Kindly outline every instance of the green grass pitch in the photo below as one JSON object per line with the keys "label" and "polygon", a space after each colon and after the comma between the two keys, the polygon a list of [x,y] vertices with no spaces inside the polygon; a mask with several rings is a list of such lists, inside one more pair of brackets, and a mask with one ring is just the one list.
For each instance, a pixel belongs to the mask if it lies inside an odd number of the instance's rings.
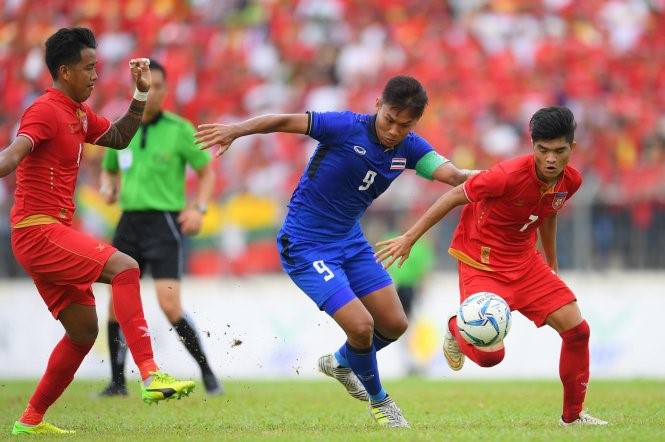
{"label": "green grass pitch", "polygon": [[[189,398],[147,406],[140,401],[138,385],[134,385],[128,398],[94,398],[104,386],[102,382],[75,380],[61,398],[47,413],[47,421],[63,428],[76,430],[76,434],[56,437],[39,437],[38,440],[157,441],[198,440],[209,441],[539,441],[665,441],[665,380],[592,380],[585,406],[595,416],[611,422],[607,427],[562,428],[557,425],[561,406],[561,387],[558,381],[526,380],[514,381],[492,380],[440,381],[413,377],[383,382],[402,410],[412,429],[388,429],[379,427],[371,420],[366,403],[348,397],[341,385],[330,379],[314,380],[262,381],[225,380],[226,395],[206,398],[201,385]],[[20,415],[36,384],[32,381],[0,380],[0,440],[17,440],[10,435],[12,424]]]}

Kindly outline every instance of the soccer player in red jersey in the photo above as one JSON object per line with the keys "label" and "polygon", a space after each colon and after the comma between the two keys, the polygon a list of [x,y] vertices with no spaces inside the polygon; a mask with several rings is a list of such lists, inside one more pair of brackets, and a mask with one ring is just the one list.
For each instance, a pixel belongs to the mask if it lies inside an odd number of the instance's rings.
{"label": "soccer player in red jersey", "polygon": [[[475,176],[441,196],[412,227],[401,236],[377,243],[382,248],[374,256],[387,268],[399,259],[398,266],[404,262],[416,240],[457,206],[464,205],[459,224],[454,233],[449,253],[457,259],[461,302],[474,293],[486,291],[498,294],[506,300],[512,310],[517,310],[540,327],[546,324],[556,330],[562,338],[559,371],[563,387],[563,411],[559,425],[604,425],[608,423],[588,414],[583,408],[589,377],[589,326],[582,316],[574,294],[559,277],[556,249],[556,215],[565,202],[581,187],[582,175],[568,163],[575,144],[574,137],[576,126],[573,114],[568,108],[556,106],[541,109],[532,116],[529,124],[534,153],[505,161]],[[448,320],[448,329],[444,343],[444,355],[452,370],[460,370],[466,356],[482,367],[495,366],[503,360],[505,351],[503,342],[487,347],[475,347],[462,339],[453,314]],[[539,233],[544,256],[535,248]]]}
{"label": "soccer player in red jersey", "polygon": [[148,59],[132,59],[129,67],[137,89],[126,113],[114,122],[95,114],[85,102],[91,94],[98,78],[96,70],[96,41],[93,33],[87,28],[62,28],[47,39],[45,46],[45,61],[54,82],[23,114],[16,138],[11,144],[0,152],[0,178],[16,170],[15,202],[11,211],[12,247],[17,259],[31,277],[48,308],[65,329],[65,334],[51,353],[45,372],[19,421],[14,424],[13,434],[69,433],[42,420],[46,411],[60,396],[73,379],[75,373],[97,337],[98,325],[94,296],[91,287],[94,282],[111,283],[115,311],[143,380],[142,397],[146,403],[188,395],[194,388],[193,381],[179,381],[161,372],[154,360],[150,335],[144,317],[139,288],[139,269],[136,261],[114,248],[70,227],[75,209],[74,194],[84,143],[91,143],[116,149],[125,148],[139,127],[151,82]]}

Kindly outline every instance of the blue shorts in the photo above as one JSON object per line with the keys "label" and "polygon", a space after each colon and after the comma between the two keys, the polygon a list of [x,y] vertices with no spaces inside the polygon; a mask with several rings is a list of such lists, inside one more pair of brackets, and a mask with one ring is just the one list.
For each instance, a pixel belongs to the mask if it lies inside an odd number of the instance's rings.
{"label": "blue shorts", "polygon": [[277,239],[277,244],[280,254],[283,269],[300,289],[312,299],[321,311],[328,299],[336,293],[350,289],[358,299],[393,283],[389,273],[374,259],[374,252],[371,246],[362,234],[339,241],[331,242],[315,242],[291,238],[285,232],[280,232]]}

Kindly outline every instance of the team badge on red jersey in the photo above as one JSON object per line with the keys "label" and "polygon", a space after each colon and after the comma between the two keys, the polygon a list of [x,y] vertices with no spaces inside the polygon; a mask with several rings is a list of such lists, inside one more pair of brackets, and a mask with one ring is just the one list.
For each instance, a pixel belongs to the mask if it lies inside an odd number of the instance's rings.
{"label": "team badge on red jersey", "polygon": [[84,133],[87,133],[88,125],[87,114],[81,109],[77,109],[76,113],[81,123],[82,129]]}
{"label": "team badge on red jersey", "polygon": [[556,192],[555,194],[554,192],[554,197],[552,203],[552,207],[556,210],[558,210],[563,204],[566,199],[568,192]]}
{"label": "team badge on red jersey", "polygon": [[490,258],[491,248],[486,246],[482,246],[481,249],[481,263],[486,264],[490,264]]}

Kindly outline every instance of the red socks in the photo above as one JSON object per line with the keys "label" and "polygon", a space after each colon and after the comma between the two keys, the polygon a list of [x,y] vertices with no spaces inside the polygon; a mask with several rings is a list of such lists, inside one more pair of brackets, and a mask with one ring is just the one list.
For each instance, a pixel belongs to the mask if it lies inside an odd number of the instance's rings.
{"label": "red socks", "polygon": [[94,342],[86,343],[79,343],[72,341],[66,334],[54,348],[49,359],[46,370],[33,394],[25,411],[19,421],[28,425],[35,425],[40,423],[47,410],[60,396],[73,379],[75,374],[85,357],[92,347]]}
{"label": "red socks", "polygon": [[151,371],[158,371],[158,367],[154,361],[150,333],[144,316],[140,292],[140,285],[139,281],[140,273],[139,268],[132,268],[119,273],[111,280],[113,304],[116,316],[126,340],[127,345],[140,372],[142,380],[148,378]]}
{"label": "red socks", "polygon": [[458,329],[456,321],[456,317],[452,317],[450,320],[448,325],[449,329],[454,336],[459,346],[462,353],[478,365],[482,367],[491,367],[500,363],[503,359],[505,355],[505,348],[491,352],[482,351],[465,341]]}
{"label": "red socks", "polygon": [[[113,293],[113,302],[115,313],[135,362],[139,369],[142,379],[148,378],[151,371],[158,371],[158,367],[154,361],[150,335],[144,315],[141,301],[139,280],[140,272],[137,268],[125,270],[116,275],[111,282]],[[79,343],[72,341],[66,334],[55,347],[50,356],[46,370],[30,400],[28,406],[19,420],[23,424],[36,425],[41,422],[46,411],[60,396],[73,379],[84,358],[93,346],[94,342],[86,343]]]}
{"label": "red socks", "polygon": [[[590,329],[588,324],[584,319],[580,324],[567,331],[560,333],[562,340],[559,369],[560,378],[563,385],[563,408],[562,419],[566,422],[571,422],[578,418],[582,410],[589,380],[589,347]],[[453,334],[463,354],[481,367],[490,367],[500,363],[505,354],[505,349],[493,352],[483,352],[465,341],[461,336],[454,317],[448,323],[450,330]]]}
{"label": "red socks", "polygon": [[571,422],[578,418],[583,406],[590,374],[589,371],[589,345],[590,329],[588,323],[584,320],[574,328],[560,333],[562,340],[559,369],[560,378],[562,382],[564,394],[563,401],[563,410],[562,419],[566,422]]}

